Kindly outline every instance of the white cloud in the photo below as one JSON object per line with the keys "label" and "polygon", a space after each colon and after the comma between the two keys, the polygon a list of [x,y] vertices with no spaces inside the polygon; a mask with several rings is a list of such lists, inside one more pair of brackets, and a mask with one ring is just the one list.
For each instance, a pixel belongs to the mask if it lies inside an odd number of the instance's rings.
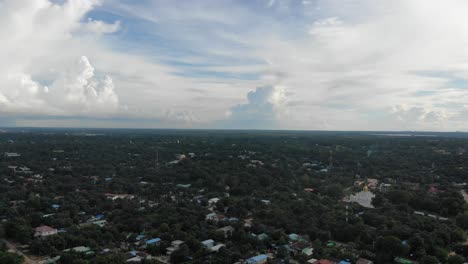
{"label": "white cloud", "polygon": [[81,24],[82,17],[96,5],[98,1],[84,0],[70,0],[62,5],[54,4],[45,0],[36,0],[32,1],[22,0],[7,0],[1,2],[0,15],[0,38],[4,40],[0,46],[0,113],[28,115],[49,115],[72,116],[76,115],[93,116],[100,116],[115,113],[118,108],[118,98],[115,92],[112,79],[108,76],[97,77],[94,69],[87,57],[78,55],[80,50],[72,48],[81,40],[73,36],[74,32],[80,31],[82,27],[87,27],[89,23],[85,25]]}
{"label": "white cloud", "polygon": [[105,34],[114,33],[120,30],[121,26],[120,21],[116,21],[112,24],[106,23],[100,20],[94,20],[91,18],[89,18],[88,21],[85,26],[85,29],[90,32],[100,34]]}
{"label": "white cloud", "polygon": [[[131,3],[107,0],[103,8],[119,15],[120,21],[106,22],[85,16],[100,3],[89,0],[71,0],[62,5],[53,4],[46,0],[0,0],[0,72],[0,112],[21,114],[111,116],[160,120],[162,124],[178,127],[211,127],[220,120],[241,121],[256,119],[259,126],[266,127],[309,129],[385,129],[466,130],[468,114],[464,106],[468,100],[468,19],[464,11],[468,9],[468,2],[461,0],[442,1],[434,0],[372,0],[266,1],[252,2],[253,7],[239,2],[207,1],[164,2],[158,1]],[[143,19],[147,24],[137,30],[148,42],[119,43],[119,35],[133,29],[124,21],[127,16],[134,20]],[[173,61],[191,66],[169,65],[160,61]],[[100,41],[105,37],[113,38],[107,42]],[[240,76],[232,78],[222,74]]]}

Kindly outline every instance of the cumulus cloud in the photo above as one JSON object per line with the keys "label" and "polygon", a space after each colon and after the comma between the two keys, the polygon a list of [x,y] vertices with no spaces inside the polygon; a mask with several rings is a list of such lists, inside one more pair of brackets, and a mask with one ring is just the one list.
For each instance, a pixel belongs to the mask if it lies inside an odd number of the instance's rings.
{"label": "cumulus cloud", "polygon": [[284,93],[284,89],[278,86],[267,86],[263,87],[259,87],[254,90],[247,93],[247,102],[245,103],[236,105],[229,110],[226,115],[227,119],[224,123],[231,128],[254,128],[258,129],[263,128],[276,128],[280,127],[281,117],[286,100]]}
{"label": "cumulus cloud", "polygon": [[84,28],[101,29],[98,33],[109,32],[119,27],[117,22],[112,26],[96,21],[89,21],[85,24],[80,23],[83,16],[99,2],[91,0],[71,0],[61,4],[55,4],[47,0],[5,0],[0,2],[0,22],[2,26],[0,30],[0,37],[3,41],[0,45],[0,113],[12,115],[49,115],[72,116],[80,115],[89,116],[101,116],[115,113],[118,109],[118,99],[111,77],[101,73],[97,75],[95,69],[86,56],[78,55],[79,50],[73,48],[80,41],[79,37],[74,37],[74,33],[80,31]]}
{"label": "cumulus cloud", "polygon": [[121,26],[119,21],[114,21],[116,22],[110,24],[104,22],[100,20],[94,20],[91,18],[89,18],[88,21],[84,26],[87,31],[94,33],[101,34],[105,34],[114,33],[120,30]]}
{"label": "cumulus cloud", "polygon": [[[0,73],[0,113],[59,115],[118,116],[126,120],[133,118],[164,120],[165,125],[181,127],[203,127],[220,126],[242,128],[349,129],[386,129],[467,130],[468,74],[468,18],[463,11],[468,9],[468,4],[465,0],[442,1],[435,0],[277,1],[262,0],[245,2],[207,1],[103,1],[102,16],[89,18],[90,11],[99,11],[99,2],[91,0],[50,1],[46,0],[0,0]],[[215,121],[225,118],[222,125]],[[136,35],[139,41],[132,41]]]}

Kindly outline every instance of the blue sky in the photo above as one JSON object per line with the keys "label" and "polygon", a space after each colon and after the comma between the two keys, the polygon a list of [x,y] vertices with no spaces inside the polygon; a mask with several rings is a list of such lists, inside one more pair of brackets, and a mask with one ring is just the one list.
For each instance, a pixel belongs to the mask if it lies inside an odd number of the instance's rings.
{"label": "blue sky", "polygon": [[424,130],[447,131],[468,129],[468,52],[465,47],[468,42],[468,2],[461,0],[440,1],[434,0],[272,0],[229,1],[225,0],[186,1],[151,0],[0,0],[0,37],[5,40],[0,45],[0,122],[7,126],[68,126],[91,127],[301,129],[352,130]]}

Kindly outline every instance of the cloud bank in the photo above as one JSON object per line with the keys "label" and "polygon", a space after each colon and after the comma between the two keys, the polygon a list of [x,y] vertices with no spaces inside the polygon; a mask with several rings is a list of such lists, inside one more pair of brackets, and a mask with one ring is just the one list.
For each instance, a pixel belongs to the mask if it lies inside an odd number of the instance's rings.
{"label": "cloud bank", "polygon": [[[0,0],[0,36],[4,41],[0,45],[0,115],[16,119],[18,125],[37,124],[71,125],[79,116],[88,118],[76,123],[81,126],[91,118],[106,118],[106,126],[126,127],[235,128],[386,130],[468,130],[468,50],[468,18],[463,11],[468,10],[468,2],[461,0],[440,1],[436,0],[352,0],[282,1],[258,0],[245,2],[233,1],[158,1],[70,0],[62,2],[43,0]],[[22,117],[37,115],[36,121]],[[53,120],[55,116],[71,118]]]}

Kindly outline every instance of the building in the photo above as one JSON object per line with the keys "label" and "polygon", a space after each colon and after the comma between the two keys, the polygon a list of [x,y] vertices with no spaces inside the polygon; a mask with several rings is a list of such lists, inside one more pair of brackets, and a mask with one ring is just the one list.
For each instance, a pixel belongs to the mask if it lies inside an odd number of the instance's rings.
{"label": "building", "polygon": [[367,187],[372,190],[374,190],[378,187],[379,181],[376,179],[367,179]]}
{"label": "building", "polygon": [[34,228],[34,236],[37,237],[44,237],[57,234],[58,232],[58,230],[49,226],[44,226],[46,225],[42,226],[41,226]]}
{"label": "building", "polygon": [[99,220],[95,221],[91,222],[91,223],[100,227],[104,227],[107,223],[107,221],[105,220]]}
{"label": "building", "polygon": [[226,247],[225,246],[224,244],[218,244],[214,246],[208,249],[213,252],[218,252],[222,247]]}
{"label": "building", "polygon": [[166,248],[166,252],[169,256],[170,255],[175,251],[179,249],[180,247],[180,246],[185,242],[180,240],[176,240],[171,242],[171,247]]}
{"label": "building", "polygon": [[336,262],[326,259],[321,259],[319,260],[318,260],[312,263],[313,264],[337,264]]}
{"label": "building", "polygon": [[374,206],[372,204],[372,200],[375,196],[375,194],[374,194],[368,190],[367,186],[364,186],[363,191],[362,191],[348,197],[347,201],[351,202],[355,202],[364,207],[369,208],[374,208]]}
{"label": "building", "polygon": [[211,214],[207,214],[205,219],[207,220],[205,221],[212,221],[216,222],[225,220],[225,216],[223,215],[218,214],[214,213],[209,213]]}
{"label": "building", "polygon": [[215,245],[215,241],[211,239],[209,239],[201,242],[206,248],[210,248],[214,246]]}
{"label": "building", "polygon": [[14,152],[5,152],[4,155],[6,157],[20,157],[21,155],[21,154]]}
{"label": "building", "polygon": [[356,264],[374,264],[373,262],[367,259],[361,258],[359,258],[356,262]]}
{"label": "building", "polygon": [[106,195],[107,199],[109,199],[113,201],[117,200],[118,199],[128,199],[130,200],[134,198],[134,196],[133,195],[125,194],[119,194],[105,193],[105,197]]}
{"label": "building", "polygon": [[288,235],[289,240],[296,241],[297,241],[301,238],[300,237],[298,234],[292,233]]}
{"label": "building", "polygon": [[75,247],[70,249],[65,249],[64,252],[68,252],[71,251],[79,253],[82,253],[86,255],[94,255],[94,251],[91,250],[91,248],[83,246],[77,246],[79,247]]}
{"label": "building", "polygon": [[208,200],[208,206],[211,207],[218,203],[220,199],[218,198],[212,198]]}
{"label": "building", "polygon": [[252,257],[246,260],[247,263],[250,264],[262,264],[267,262],[268,258],[268,256],[264,254],[263,254]]}
{"label": "building", "polygon": [[150,245],[157,244],[162,240],[159,238],[152,238],[154,239],[150,239],[146,241],[146,245]]}
{"label": "building", "polygon": [[231,236],[235,229],[231,226],[227,226],[220,228],[215,231],[217,232],[221,232],[223,233],[225,238],[226,238],[230,236]]}
{"label": "building", "polygon": [[417,264],[418,262],[413,261],[406,259],[398,257],[395,257],[394,259],[394,263],[399,264]]}
{"label": "building", "polygon": [[313,248],[311,247],[307,247],[303,249],[302,250],[301,252],[305,255],[309,257],[313,255]]}

